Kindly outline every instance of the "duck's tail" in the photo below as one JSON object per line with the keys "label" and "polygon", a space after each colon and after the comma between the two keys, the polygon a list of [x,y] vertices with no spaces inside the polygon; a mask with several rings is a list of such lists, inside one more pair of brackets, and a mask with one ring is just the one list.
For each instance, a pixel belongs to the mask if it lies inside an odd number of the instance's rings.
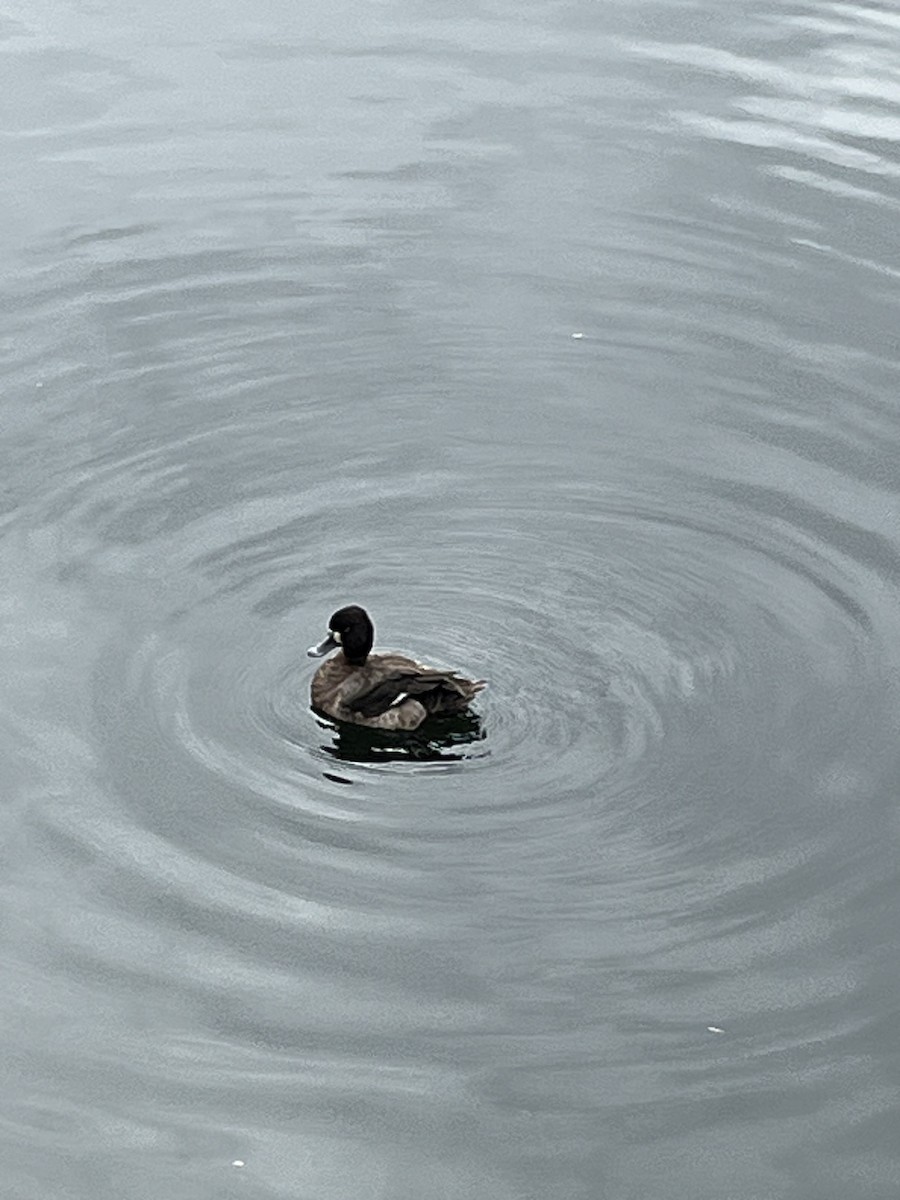
{"label": "duck's tail", "polygon": [[485,680],[471,680],[455,674],[447,673],[436,687],[429,691],[427,695],[419,697],[429,710],[436,715],[442,714],[447,715],[462,712],[469,704],[488,684]]}

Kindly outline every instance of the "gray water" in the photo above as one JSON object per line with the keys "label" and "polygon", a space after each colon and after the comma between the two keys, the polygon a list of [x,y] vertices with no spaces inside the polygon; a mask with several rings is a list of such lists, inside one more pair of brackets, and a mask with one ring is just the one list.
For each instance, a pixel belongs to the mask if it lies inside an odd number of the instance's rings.
{"label": "gray water", "polygon": [[[650,0],[209,3],[13,0],[2,19],[0,659],[0,1194],[4,1200],[481,1200],[895,1200],[900,1193],[898,793],[900,789],[900,17],[890,3]],[[490,679],[470,722],[398,745],[332,729],[308,711],[309,645],[348,600],[372,610],[381,644]]]}

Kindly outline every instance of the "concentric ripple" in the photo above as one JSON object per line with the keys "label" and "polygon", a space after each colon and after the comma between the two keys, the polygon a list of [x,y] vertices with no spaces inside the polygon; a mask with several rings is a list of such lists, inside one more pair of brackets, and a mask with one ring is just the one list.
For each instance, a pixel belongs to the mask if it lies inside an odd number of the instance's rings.
{"label": "concentric ripple", "polygon": [[[859,559],[814,537],[807,514],[784,492],[778,521],[766,521],[739,483],[697,477],[682,495],[682,512],[615,488],[552,479],[526,491],[505,480],[501,502],[476,480],[445,470],[391,478],[390,523],[383,523],[377,467],[340,493],[328,486],[218,512],[167,538],[168,608],[134,652],[129,678],[173,755],[186,756],[201,771],[278,809],[402,830],[408,818],[399,799],[412,801],[422,773],[440,775],[444,797],[428,835],[534,837],[535,823],[566,815],[568,833],[551,851],[572,865],[600,837],[613,839],[636,818],[699,843],[714,836],[719,854],[744,854],[740,823],[724,828],[711,822],[725,776],[772,789],[762,843],[775,843],[787,824],[814,828],[833,811],[835,779],[858,780],[875,739],[891,737],[867,712],[873,691],[890,685],[897,620],[892,604],[879,602],[879,562]],[[363,602],[375,616],[379,644],[489,679],[472,720],[414,739],[390,738],[325,726],[307,708],[312,665],[302,652],[336,606],[349,601]],[[846,746],[835,758],[834,739],[849,725],[865,736],[865,756]],[[822,778],[782,808],[783,792],[805,772]],[[685,483],[684,471],[659,483],[671,498]],[[440,539],[418,533],[440,520]]]}

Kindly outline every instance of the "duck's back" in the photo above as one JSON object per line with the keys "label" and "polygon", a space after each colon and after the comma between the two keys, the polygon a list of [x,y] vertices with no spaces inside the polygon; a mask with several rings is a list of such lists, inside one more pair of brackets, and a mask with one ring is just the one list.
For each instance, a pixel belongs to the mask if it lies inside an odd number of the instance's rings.
{"label": "duck's back", "polygon": [[484,682],[468,680],[452,671],[431,668],[404,655],[393,653],[371,654],[363,665],[352,665],[341,652],[330,659],[317,671],[312,683],[311,698],[313,706],[338,720],[384,729],[415,729],[428,715],[448,715],[462,711],[484,686]]}

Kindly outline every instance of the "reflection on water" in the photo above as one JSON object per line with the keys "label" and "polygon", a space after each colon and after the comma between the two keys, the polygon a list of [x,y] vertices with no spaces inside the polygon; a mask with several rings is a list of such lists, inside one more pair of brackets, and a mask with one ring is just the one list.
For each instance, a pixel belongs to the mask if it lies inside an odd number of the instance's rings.
{"label": "reflection on water", "polygon": [[[0,20],[0,127],[8,183],[0,195],[3,435],[0,439],[0,1025],[3,1200],[413,1197],[896,1200],[898,1089],[890,1048],[897,1005],[900,712],[899,294],[900,56],[896,20],[883,4],[667,2],[425,6],[406,3],[189,7],[162,0],[133,8],[37,2]],[[388,644],[491,680],[473,712],[402,736],[320,722],[309,709],[308,633],[348,595],[373,608]]]}
{"label": "reflection on water", "polygon": [[319,747],[328,755],[347,762],[364,763],[441,763],[460,762],[473,757],[488,754],[489,750],[479,745],[485,740],[486,734],[481,717],[474,712],[469,711],[453,716],[428,720],[415,731],[381,731],[345,723],[338,723],[320,717],[318,725],[332,734],[331,743]]}

